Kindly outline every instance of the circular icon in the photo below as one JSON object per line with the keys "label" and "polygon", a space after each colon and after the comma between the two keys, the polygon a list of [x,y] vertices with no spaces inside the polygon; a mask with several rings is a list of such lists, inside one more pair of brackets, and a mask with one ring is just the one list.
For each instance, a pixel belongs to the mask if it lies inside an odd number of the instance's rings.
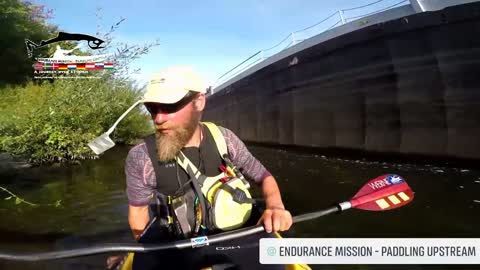
{"label": "circular icon", "polygon": [[275,256],[276,254],[276,248],[274,247],[269,247],[268,249],[267,247],[267,252],[268,256]]}

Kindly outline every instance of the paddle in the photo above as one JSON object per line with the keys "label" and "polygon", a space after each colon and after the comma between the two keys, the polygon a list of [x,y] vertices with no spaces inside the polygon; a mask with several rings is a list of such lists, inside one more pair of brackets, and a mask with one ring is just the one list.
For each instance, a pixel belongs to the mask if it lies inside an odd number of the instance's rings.
{"label": "paddle", "polygon": [[[14,254],[10,253],[0,253],[0,259],[20,261],[34,261],[59,259],[77,257],[103,253],[118,252],[144,252],[174,249],[194,248],[255,234],[264,231],[262,224],[254,226],[218,234],[211,236],[204,236],[163,244],[106,244],[83,248],[61,251],[55,251],[39,253]],[[315,212],[301,215],[293,217],[293,223],[303,222],[334,213],[344,211],[351,208],[373,211],[384,211],[394,209],[402,206],[413,200],[414,194],[404,179],[397,175],[387,174],[371,180],[363,186],[353,198],[348,201],[343,202],[329,208]]]}
{"label": "paddle", "polygon": [[106,151],[114,146],[115,146],[115,144],[111,138],[109,137],[121,120],[133,109],[142,101],[137,101],[122,114],[117,120],[108,130],[108,131],[97,137],[95,139],[88,143],[88,146],[98,155]]}

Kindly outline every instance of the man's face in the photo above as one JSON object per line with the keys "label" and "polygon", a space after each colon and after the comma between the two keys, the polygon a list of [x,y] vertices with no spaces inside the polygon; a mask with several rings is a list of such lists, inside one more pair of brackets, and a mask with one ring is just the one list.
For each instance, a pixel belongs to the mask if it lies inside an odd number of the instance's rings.
{"label": "man's face", "polygon": [[192,137],[199,123],[201,116],[201,110],[204,108],[199,108],[197,102],[198,95],[188,96],[175,104],[145,104],[152,116],[156,130],[156,138],[157,154],[160,161],[169,161],[174,159],[179,152],[187,143]]}

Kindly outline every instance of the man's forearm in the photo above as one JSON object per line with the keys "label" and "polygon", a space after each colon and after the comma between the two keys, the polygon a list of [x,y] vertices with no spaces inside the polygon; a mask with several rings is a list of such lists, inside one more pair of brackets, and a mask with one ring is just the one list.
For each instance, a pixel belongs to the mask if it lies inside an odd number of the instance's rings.
{"label": "man's forearm", "polygon": [[265,200],[267,209],[285,209],[284,205],[282,201],[281,194],[278,186],[273,176],[269,176],[262,180],[262,188],[263,196]]}
{"label": "man's forearm", "polygon": [[282,201],[281,194],[278,186],[273,176],[269,176],[262,180],[262,189],[266,204],[266,208],[259,221],[259,223],[263,223],[265,231],[269,233],[273,231],[281,231],[288,230],[291,226],[293,222],[290,212],[286,210]]}
{"label": "man's forearm", "polygon": [[133,234],[134,238],[137,240],[139,239],[149,221],[149,217],[148,206],[137,207],[129,205],[129,211],[128,218],[129,224]]}

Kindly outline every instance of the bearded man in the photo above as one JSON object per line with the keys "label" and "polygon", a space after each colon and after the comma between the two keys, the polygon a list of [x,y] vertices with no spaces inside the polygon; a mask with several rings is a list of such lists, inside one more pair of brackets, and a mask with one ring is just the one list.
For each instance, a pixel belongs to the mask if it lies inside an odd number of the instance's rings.
{"label": "bearded man", "polygon": [[[152,79],[147,87],[146,93],[142,102],[151,115],[155,128],[155,134],[146,138],[144,142],[132,148],[127,156],[125,168],[129,206],[128,220],[135,239],[145,243],[172,241],[180,238],[169,235],[174,230],[183,232],[182,239],[187,238],[191,235],[206,235],[220,231],[206,226],[205,216],[213,211],[203,211],[213,207],[208,196],[203,196],[201,190],[208,181],[221,185],[233,177],[226,167],[238,168],[246,178],[260,186],[265,202],[265,209],[257,221],[264,226],[266,233],[288,230],[292,224],[292,216],[285,208],[275,179],[270,173],[248,150],[242,141],[231,131],[225,128],[200,122],[206,104],[205,89],[200,78],[190,67],[173,67],[163,71]],[[258,264],[258,238],[257,249],[242,249],[235,259],[224,258],[223,254],[201,254],[203,249],[140,254],[135,254],[134,269],[156,269],[160,267],[180,269],[193,269],[205,266],[201,259],[207,257],[210,261],[206,264],[220,264],[233,261],[234,269],[272,269],[272,266]],[[156,204],[157,212],[166,213],[180,220],[170,223],[160,218],[152,224],[154,213],[152,204]],[[185,213],[186,209],[194,209],[194,217],[205,217],[196,222],[186,218],[184,225],[180,216]],[[190,193],[195,195],[193,203],[182,197],[175,206],[176,195]],[[239,198],[246,199],[237,203],[242,205],[252,201],[241,189]],[[216,227],[221,227],[221,217],[216,217]],[[238,226],[225,225],[224,231]],[[164,229],[167,223],[177,229]],[[158,200],[159,193],[164,200]],[[233,194],[231,187],[227,191]],[[216,205],[221,208],[222,202]],[[210,222],[212,217],[206,217]]]}

